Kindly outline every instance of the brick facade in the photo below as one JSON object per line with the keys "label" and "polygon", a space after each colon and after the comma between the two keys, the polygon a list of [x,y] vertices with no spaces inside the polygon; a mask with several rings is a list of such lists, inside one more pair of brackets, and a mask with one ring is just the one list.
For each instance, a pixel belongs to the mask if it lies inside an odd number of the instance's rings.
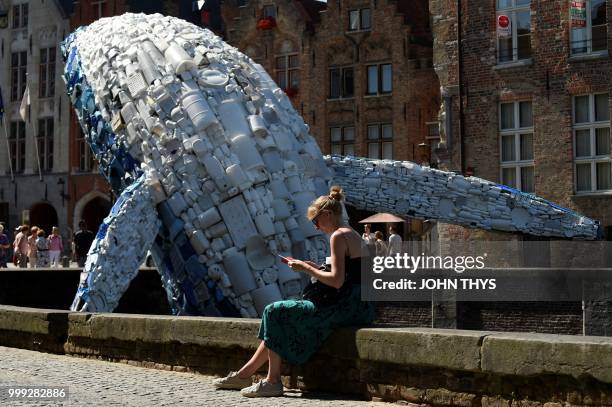
{"label": "brick facade", "polygon": [[[438,81],[431,65],[432,51],[427,2],[422,0],[413,2],[358,0],[343,1],[329,0],[326,4],[314,1],[250,1],[242,7],[231,1],[226,1],[222,7],[228,42],[261,63],[276,80],[276,57],[295,52],[299,59],[299,86],[292,100],[295,108],[305,119],[325,155],[331,152],[330,127],[354,127],[354,155],[368,156],[367,124],[391,124],[393,131],[392,158],[403,160],[419,160],[417,145],[426,141],[427,128],[426,123],[435,120],[439,103]],[[392,68],[392,89],[390,93],[373,96],[367,96],[367,65],[390,64]],[[353,68],[353,97],[330,98],[330,68]],[[371,28],[349,30],[349,11],[367,9],[370,13]],[[276,27],[269,30],[256,29],[257,23],[263,16],[264,6],[276,4]]]}
{"label": "brick facade", "polygon": [[[570,55],[570,2],[552,0],[532,1],[530,7],[531,38],[529,42],[532,52],[531,58],[519,60],[515,63],[498,63],[498,50],[496,26],[496,0],[450,2],[446,0],[430,0],[430,9],[433,21],[434,45],[434,65],[442,86],[447,88],[453,99],[453,119],[452,130],[455,136],[449,167],[464,170],[473,169],[474,175],[493,181],[501,182],[500,159],[499,103],[531,100],[533,117],[533,145],[535,194],[600,220],[604,228],[612,226],[612,191],[600,191],[590,194],[576,193],[572,112],[572,96],[599,93],[610,94],[610,68],[609,49],[611,42],[607,42],[608,52],[579,57]],[[610,25],[611,3],[607,2],[607,39],[612,33]]]}

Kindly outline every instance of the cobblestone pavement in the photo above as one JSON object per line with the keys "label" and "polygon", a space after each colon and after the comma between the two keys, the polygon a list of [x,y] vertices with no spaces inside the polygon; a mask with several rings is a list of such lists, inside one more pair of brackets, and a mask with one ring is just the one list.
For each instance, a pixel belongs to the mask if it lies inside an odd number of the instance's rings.
{"label": "cobblestone pavement", "polygon": [[[151,369],[116,363],[4,347],[0,347],[0,406],[156,406],[267,406],[356,406],[393,406],[386,403],[355,400],[348,400],[345,395],[334,395],[318,393],[304,393],[294,390],[287,390],[284,397],[274,398],[252,399],[241,396],[238,391],[218,390],[214,389],[211,383],[214,377],[195,374]],[[24,402],[6,401],[8,390],[5,386],[57,386],[68,387],[69,400],[61,402],[53,401]]]}

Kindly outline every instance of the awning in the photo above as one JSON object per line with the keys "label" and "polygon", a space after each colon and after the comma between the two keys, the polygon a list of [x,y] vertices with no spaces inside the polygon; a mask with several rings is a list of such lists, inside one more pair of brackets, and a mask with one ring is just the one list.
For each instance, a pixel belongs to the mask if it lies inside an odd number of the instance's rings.
{"label": "awning", "polygon": [[404,219],[389,213],[377,213],[358,222],[361,223],[394,223],[403,222],[406,220]]}

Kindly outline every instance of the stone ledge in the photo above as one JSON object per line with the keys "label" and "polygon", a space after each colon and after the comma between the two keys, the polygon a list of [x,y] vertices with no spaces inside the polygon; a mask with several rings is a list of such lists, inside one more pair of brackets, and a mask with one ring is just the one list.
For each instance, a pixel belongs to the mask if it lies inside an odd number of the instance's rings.
{"label": "stone ledge", "polygon": [[482,346],[482,371],[503,374],[522,376],[530,376],[552,374],[572,376],[577,379],[588,376],[605,383],[612,383],[612,338],[602,337],[579,337],[562,335],[499,333],[485,337]]}
{"label": "stone ledge", "polygon": [[[596,406],[612,402],[612,338],[550,335],[414,328],[347,327],[337,330],[307,364],[291,369],[292,386],[310,390],[330,390],[389,400],[401,400],[439,405],[491,405],[490,400],[538,401],[537,407],[551,401],[578,403],[594,402]],[[124,362],[143,366],[215,374],[224,374],[237,368],[248,359],[257,345],[258,319],[158,316],[100,313],[73,313],[68,311],[35,309],[0,305],[0,345]]]}

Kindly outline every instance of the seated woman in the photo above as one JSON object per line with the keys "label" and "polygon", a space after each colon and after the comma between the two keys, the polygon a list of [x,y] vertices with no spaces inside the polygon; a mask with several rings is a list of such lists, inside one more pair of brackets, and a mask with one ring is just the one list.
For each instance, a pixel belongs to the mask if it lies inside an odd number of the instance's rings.
{"label": "seated woman", "polygon": [[[251,359],[239,370],[214,381],[215,387],[225,389],[242,389],[241,394],[247,397],[258,397],[279,396],[283,394],[283,386],[281,382],[281,359],[293,364],[303,364],[315,353],[336,327],[368,324],[373,321],[375,315],[374,306],[370,303],[361,301],[360,275],[362,242],[361,236],[349,226],[343,224],[342,190],[338,187],[332,187],[330,195],[317,198],[309,207],[307,216],[318,230],[330,235],[331,259],[331,272],[319,270],[319,266],[313,262],[291,259],[288,264],[292,270],[309,274],[321,282],[335,288],[343,288],[342,293],[333,304],[317,305],[308,300],[292,300],[278,301],[268,305],[264,310],[258,336],[262,341]],[[266,378],[252,385],[251,376],[268,360],[268,372]]]}

